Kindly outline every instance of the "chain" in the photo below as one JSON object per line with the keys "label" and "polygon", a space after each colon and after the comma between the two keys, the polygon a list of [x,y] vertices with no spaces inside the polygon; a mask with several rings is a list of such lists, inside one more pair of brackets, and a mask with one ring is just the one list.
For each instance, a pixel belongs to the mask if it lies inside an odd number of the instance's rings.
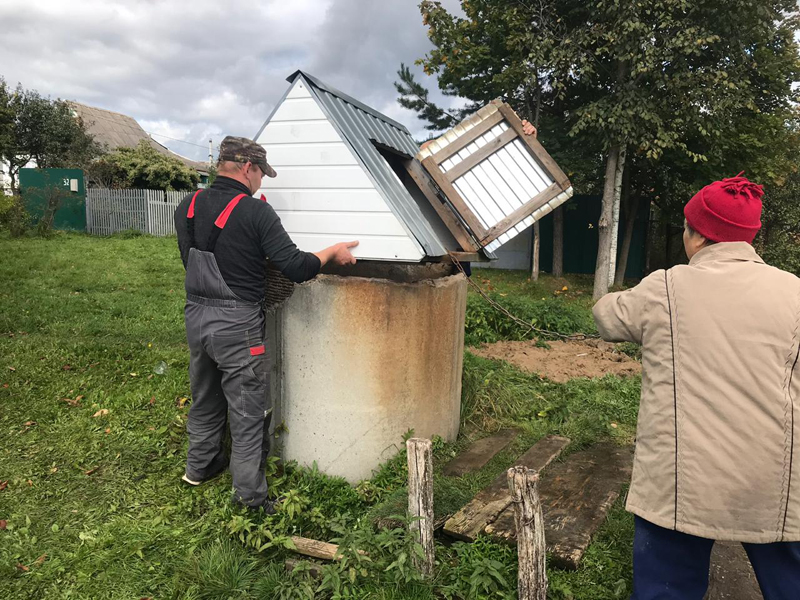
{"label": "chain", "polygon": [[451,253],[450,258],[459,271],[464,274],[469,285],[494,308],[522,327],[526,329],[524,336],[532,332],[544,336],[548,336],[562,339],[568,341],[583,341],[588,339],[599,338],[599,335],[593,334],[575,334],[569,335],[538,328],[514,315],[501,305],[487,295],[481,287],[477,285],[471,277],[467,276],[462,265]]}

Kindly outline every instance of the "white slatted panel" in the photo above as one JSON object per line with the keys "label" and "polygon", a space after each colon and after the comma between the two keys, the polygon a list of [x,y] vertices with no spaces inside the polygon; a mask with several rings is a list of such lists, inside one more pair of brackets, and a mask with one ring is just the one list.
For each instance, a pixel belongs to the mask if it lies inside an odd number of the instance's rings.
{"label": "white slatted panel", "polygon": [[[453,182],[454,186],[487,230],[553,184],[553,179],[532,159],[520,140],[516,138]],[[501,122],[455,155],[441,164],[441,168],[447,172],[476,151],[508,129],[507,123]],[[523,231],[533,223],[533,217],[528,217],[497,239],[491,246],[498,247]]]}
{"label": "white slatted panel", "polygon": [[286,230],[301,249],[314,252],[341,241],[359,240],[360,244],[353,253],[359,258],[390,260],[418,261],[423,258],[423,250],[392,212],[350,149],[340,137],[302,81],[298,80],[256,140],[265,147],[269,162],[279,174],[275,179],[264,178],[261,191],[279,215]]}
{"label": "white slatted panel", "polygon": [[[489,229],[549,187],[554,181],[531,155],[521,139],[514,139],[454,181],[453,185],[485,228]],[[565,201],[573,194],[571,188],[509,230],[487,246],[487,250],[492,251],[509,241],[532,225],[535,220],[540,218]],[[440,165],[444,172],[451,170],[462,161],[508,129],[508,125],[504,120]]]}

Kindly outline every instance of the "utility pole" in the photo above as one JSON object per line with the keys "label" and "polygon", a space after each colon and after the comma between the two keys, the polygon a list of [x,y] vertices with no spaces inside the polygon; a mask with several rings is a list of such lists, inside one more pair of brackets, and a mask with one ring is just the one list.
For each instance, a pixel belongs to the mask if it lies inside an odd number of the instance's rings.
{"label": "utility pole", "polygon": [[212,140],[213,139],[209,139],[209,147],[208,160],[209,166],[212,166],[213,161]]}

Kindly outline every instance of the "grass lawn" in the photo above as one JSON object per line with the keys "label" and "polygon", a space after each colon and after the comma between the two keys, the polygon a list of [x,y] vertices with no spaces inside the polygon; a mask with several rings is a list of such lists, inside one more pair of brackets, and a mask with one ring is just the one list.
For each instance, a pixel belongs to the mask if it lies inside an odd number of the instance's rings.
{"label": "grass lawn", "polygon": [[[474,544],[438,544],[436,579],[421,583],[408,564],[411,547],[405,531],[376,531],[372,522],[401,505],[406,472],[403,455],[389,461],[370,479],[355,488],[310,469],[269,464],[271,487],[288,498],[278,516],[251,515],[230,505],[230,475],[193,490],[180,486],[186,447],[185,421],[189,406],[188,355],[183,323],[183,271],[174,240],[128,235],[106,239],[63,233],[48,239],[12,239],[0,234],[0,454],[0,587],[3,599],[104,598],[134,599],[403,598],[515,598],[516,558],[514,549],[482,539]],[[603,438],[630,444],[634,431],[640,383],[638,378],[577,379],[561,385],[467,353],[464,361],[463,436],[454,445],[435,440],[436,512],[454,511],[510,464],[511,460],[543,435],[558,432],[574,439],[570,451]],[[532,323],[567,332],[591,330],[589,281],[583,277],[530,283],[523,274],[479,271],[474,278]],[[632,521],[618,502],[577,572],[549,571],[551,599],[626,598],[630,592]],[[513,446],[476,474],[457,479],[441,476],[440,467],[472,438],[511,424],[524,431]],[[289,536],[295,534],[340,541],[346,561],[325,567],[321,584],[300,571],[289,575],[282,568]],[[520,335],[471,294],[467,337],[474,343]],[[372,561],[363,561],[356,549],[366,549]]]}

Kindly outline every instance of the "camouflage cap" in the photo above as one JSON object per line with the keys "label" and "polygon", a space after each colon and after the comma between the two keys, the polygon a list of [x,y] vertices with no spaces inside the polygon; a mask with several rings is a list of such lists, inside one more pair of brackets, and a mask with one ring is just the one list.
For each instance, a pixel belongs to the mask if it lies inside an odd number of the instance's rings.
{"label": "camouflage cap", "polygon": [[254,141],[244,137],[226,136],[220,144],[219,161],[231,161],[243,163],[250,162],[259,167],[263,174],[274,178],[277,174],[271,166],[267,163],[266,156],[266,150],[260,145]]}

